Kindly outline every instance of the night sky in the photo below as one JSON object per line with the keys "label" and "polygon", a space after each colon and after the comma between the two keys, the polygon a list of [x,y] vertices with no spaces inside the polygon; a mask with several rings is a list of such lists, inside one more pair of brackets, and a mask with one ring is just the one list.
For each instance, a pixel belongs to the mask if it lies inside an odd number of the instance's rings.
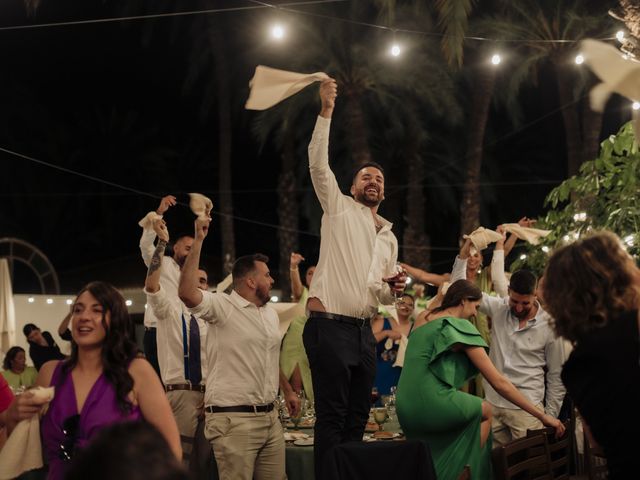
{"label": "night sky", "polygon": [[[216,69],[211,48],[222,49],[227,59],[232,111],[233,196],[237,255],[260,251],[272,257],[272,270],[277,270],[277,178],[281,155],[271,142],[261,149],[252,131],[257,115],[242,108],[248,94],[248,82],[257,63],[293,70],[297,49],[303,48],[303,35],[277,46],[267,39],[267,27],[274,14],[270,9],[249,10],[172,18],[0,31],[0,147],[66,169],[62,170],[0,151],[0,237],[17,237],[35,245],[48,256],[59,275],[63,293],[73,293],[89,280],[104,279],[121,286],[142,285],[146,270],[138,253],[138,220],[149,210],[155,209],[162,195],[173,193],[182,203],[166,215],[171,233],[191,231],[193,216],[187,207],[187,191],[208,194],[217,206],[217,164]],[[545,195],[566,177],[564,135],[554,78],[542,68],[538,85],[529,85],[520,94],[523,122],[514,124],[501,106],[493,106],[485,138],[482,223],[487,227],[541,214]],[[6,26],[252,5],[244,0],[206,2],[123,2],[42,0],[35,16],[27,16],[23,2],[8,0],[0,4],[0,27]],[[456,249],[460,215],[443,199],[459,202],[463,178],[457,157],[464,153],[465,127],[461,125],[446,133],[446,141],[456,143],[446,151],[452,163],[440,165],[436,183],[424,181],[431,197],[444,200],[427,205],[427,227],[433,244],[432,267],[436,272],[448,271]],[[319,105],[308,91],[309,106],[296,137],[299,164],[300,238],[301,251],[311,262],[317,258],[320,209],[311,189],[304,155]],[[373,147],[374,157],[387,167],[387,199],[379,212],[394,222],[394,230],[402,243],[406,167],[379,142]],[[214,215],[214,228],[206,242],[204,260],[215,283],[221,276],[220,245],[217,233],[218,215]],[[616,98],[609,103],[601,138],[615,132],[629,116],[625,103]],[[25,269],[17,269],[14,288],[17,293],[36,292],[36,283]],[[348,1],[328,6],[309,6],[298,8],[339,17],[347,15]],[[290,30],[307,22],[330,24],[331,20],[290,15]],[[442,130],[434,129],[428,147],[431,153],[443,147]],[[380,134],[382,113],[369,119],[372,139]],[[459,98],[463,112],[468,112],[468,97],[461,86]],[[219,29],[218,42],[210,42],[207,33],[212,28]],[[342,155],[337,134],[331,157]],[[357,28],[355,35],[374,35],[369,28]],[[337,168],[346,190],[346,176]],[[333,124],[342,121],[337,110]],[[509,75],[508,67],[498,75]]]}

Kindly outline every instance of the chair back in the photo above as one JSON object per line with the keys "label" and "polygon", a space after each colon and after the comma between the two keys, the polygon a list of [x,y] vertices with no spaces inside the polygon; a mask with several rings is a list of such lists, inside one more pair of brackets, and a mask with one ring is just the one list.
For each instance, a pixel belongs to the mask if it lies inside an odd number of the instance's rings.
{"label": "chair back", "polygon": [[559,439],[555,439],[555,429],[551,427],[546,427],[541,429],[527,430],[527,437],[532,437],[538,435],[545,435],[550,458],[550,465],[553,480],[568,480],[570,477],[570,464],[572,440],[571,437],[572,433],[570,429],[570,422],[566,421],[564,424],[566,428],[565,434]]}
{"label": "chair back", "polygon": [[546,439],[542,433],[534,436],[521,438],[513,441],[503,446],[495,448],[492,452],[492,458],[495,480],[552,480],[552,475],[550,465],[550,461]]}
{"label": "chair back", "polygon": [[589,480],[603,480],[608,478],[608,469],[605,455],[601,447],[596,445],[591,445],[588,437],[585,433],[584,438],[584,455],[585,471]]}

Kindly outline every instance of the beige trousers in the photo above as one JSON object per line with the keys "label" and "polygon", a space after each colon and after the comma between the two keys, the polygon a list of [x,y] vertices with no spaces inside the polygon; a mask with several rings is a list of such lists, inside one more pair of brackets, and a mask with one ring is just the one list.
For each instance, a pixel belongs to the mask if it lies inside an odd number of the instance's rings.
{"label": "beige trousers", "polygon": [[188,464],[192,453],[194,438],[198,422],[198,417],[203,408],[204,394],[196,391],[180,390],[175,390],[165,393],[168,399],[179,430],[183,452],[183,462]]}
{"label": "beige trousers", "polygon": [[[539,429],[544,426],[538,419],[525,411],[520,409],[511,409],[503,408],[492,405],[492,410],[493,414],[492,421],[493,447],[497,447],[502,446],[516,439],[525,437],[528,429]],[[539,404],[535,407],[544,412],[543,404]]]}
{"label": "beige trousers", "polygon": [[252,413],[206,413],[205,436],[212,446],[217,463],[220,480],[286,480],[285,465],[285,445],[282,427],[279,420],[275,409],[270,412]]}

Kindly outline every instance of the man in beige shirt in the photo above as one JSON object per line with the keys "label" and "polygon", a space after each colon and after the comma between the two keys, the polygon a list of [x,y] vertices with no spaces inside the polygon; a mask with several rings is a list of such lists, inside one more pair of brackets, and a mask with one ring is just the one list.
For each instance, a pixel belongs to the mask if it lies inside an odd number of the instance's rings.
{"label": "man in beige shirt", "polygon": [[342,194],[335,177],[329,166],[328,151],[329,130],[337,92],[336,80],[330,79],[322,82],[320,92],[322,106],[309,147],[309,166],[314,189],[324,211],[322,219],[320,254],[309,293],[307,308],[310,314],[303,333],[303,340],[311,368],[316,415],[314,450],[316,479],[322,478],[323,457],[330,448],[342,442],[361,441],[370,409],[370,393],[376,376],[375,341],[369,321],[377,311],[378,304],[390,304],[394,302],[394,292],[402,293],[406,278],[403,274],[394,278],[393,290],[384,279],[394,276],[398,249],[397,240],[391,230],[392,224],[376,213],[384,197],[384,173],[380,165],[373,163],[361,165],[355,173],[349,196]]}
{"label": "man in beige shirt", "polygon": [[206,380],[205,407],[206,422],[205,435],[213,447],[220,480],[285,480],[285,449],[283,431],[274,405],[279,382],[292,415],[300,409],[300,401],[279,368],[279,354],[282,337],[277,312],[268,305],[273,280],[267,267],[268,258],[260,254],[248,255],[237,259],[232,269],[233,289],[232,294],[204,292],[198,289],[196,272],[203,242],[208,230],[210,219],[196,219],[196,236],[180,277],[179,296],[192,313],[206,322],[208,326],[206,354],[209,368]]}

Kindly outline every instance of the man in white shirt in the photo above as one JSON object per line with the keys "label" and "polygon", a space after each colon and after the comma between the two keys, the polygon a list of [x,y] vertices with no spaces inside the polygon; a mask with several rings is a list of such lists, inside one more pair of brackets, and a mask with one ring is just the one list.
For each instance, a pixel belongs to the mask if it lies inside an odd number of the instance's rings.
{"label": "man in white shirt", "polygon": [[[314,189],[323,209],[320,253],[307,304],[310,316],[304,328],[303,339],[311,369],[316,413],[314,456],[316,478],[320,479],[324,455],[333,446],[343,442],[361,440],[369,413],[371,390],[374,382],[376,366],[375,353],[375,340],[371,330],[370,320],[377,311],[378,304],[392,304],[395,296],[384,278],[394,276],[398,250],[397,241],[391,230],[392,224],[377,214],[378,207],[384,198],[384,175],[381,167],[373,163],[361,165],[352,179],[351,197],[343,195],[329,166],[328,143],[330,124],[337,94],[336,80],[330,79],[320,83],[320,94],[322,105],[309,147],[309,166]],[[394,281],[394,290],[400,294],[403,290],[406,277],[400,274]]]}
{"label": "man in white shirt", "polygon": [[300,401],[279,368],[279,353],[282,336],[279,329],[279,321],[276,311],[268,305],[273,282],[267,264],[268,258],[258,253],[238,258],[234,264],[232,274],[234,287],[231,294],[204,292],[197,288],[196,272],[203,242],[208,230],[210,219],[197,219],[195,239],[182,271],[179,290],[180,297],[192,313],[208,323],[207,354],[209,370],[206,382],[205,407],[206,422],[205,435],[212,445],[221,480],[281,480],[285,478],[285,449],[283,431],[274,404],[280,383],[290,412],[295,415],[300,407]]}
{"label": "man in white shirt", "polygon": [[[157,245],[150,262],[145,284],[145,291],[149,307],[153,309],[157,322],[157,337],[158,357],[161,376],[180,433],[183,452],[183,459],[188,465],[193,449],[194,439],[199,417],[203,408],[206,373],[206,358],[205,349],[206,327],[203,321],[194,317],[177,297],[170,298],[160,284],[162,264],[169,258],[163,255],[170,237],[164,220],[160,219],[153,222],[154,230],[158,237]],[[208,277],[206,271],[200,268],[197,272],[198,287],[205,292],[208,287]]]}
{"label": "man in white shirt", "polygon": [[[551,318],[536,299],[536,277],[530,271],[520,270],[512,274],[505,299],[484,294],[478,310],[492,318],[490,358],[497,369],[506,377],[534,404],[551,416],[558,417],[565,392],[560,376],[565,357],[564,345],[561,338],[556,337],[550,324]],[[542,428],[542,424],[534,417],[500,396],[485,380],[483,383],[487,400],[493,408],[492,427],[494,447],[504,445],[515,439],[526,436],[526,430]],[[504,290],[502,283],[506,284],[504,269],[504,238],[496,246],[491,266],[491,274],[498,291]],[[468,239],[455,263],[452,278],[463,274],[471,245]]]}
{"label": "man in white shirt", "polygon": [[[189,235],[181,235],[175,239],[173,247],[173,256],[166,259],[162,262],[160,278],[160,283],[168,297],[178,303],[178,286],[180,274],[180,269],[186,258],[193,242],[193,237]],[[157,318],[152,308],[147,308],[144,313],[144,321],[145,331],[143,339],[143,343],[145,356],[160,376],[160,368],[158,363],[156,334]],[[143,229],[139,244],[141,253],[145,266],[149,267],[155,249],[154,242],[156,238],[156,234],[150,226]],[[161,216],[172,206],[176,205],[176,197],[167,194],[161,201],[156,213]]]}

